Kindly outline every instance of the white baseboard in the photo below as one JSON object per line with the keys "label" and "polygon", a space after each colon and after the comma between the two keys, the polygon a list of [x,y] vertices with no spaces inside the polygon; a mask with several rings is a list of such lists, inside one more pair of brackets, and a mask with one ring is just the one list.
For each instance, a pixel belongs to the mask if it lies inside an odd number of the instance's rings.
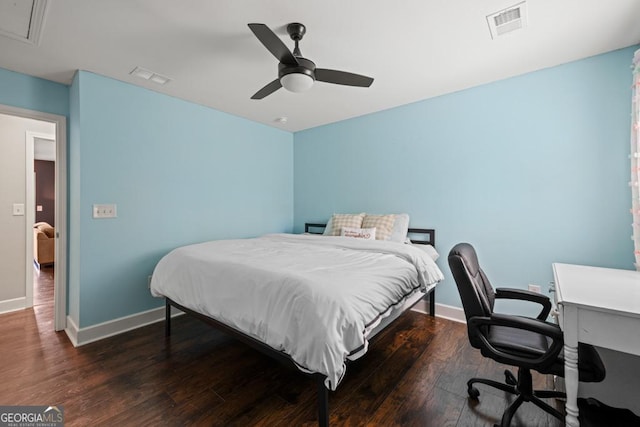
{"label": "white baseboard", "polygon": [[[435,316],[462,323],[466,323],[466,320],[463,309],[456,307],[435,303]],[[415,304],[412,310],[423,313],[429,314],[428,301],[422,300]]]}
{"label": "white baseboard", "polygon": [[466,324],[466,318],[464,312],[462,308],[441,304],[436,304],[436,316],[450,320]]}
{"label": "white baseboard", "polygon": [[[67,327],[65,331],[74,346],[77,347],[116,335],[161,321],[165,320],[165,307],[161,307],[153,309],[83,328],[78,328],[74,321],[69,317],[67,317]],[[172,317],[184,313],[172,307]]]}
{"label": "white baseboard", "polygon": [[79,346],[78,345],[78,327],[70,316],[67,316],[66,321],[66,325],[65,332],[70,340],[74,346],[75,347]]}
{"label": "white baseboard", "polygon": [[21,310],[26,308],[26,297],[17,298],[8,300],[0,301],[0,314]]}
{"label": "white baseboard", "polygon": [[[67,326],[65,331],[70,340],[75,347],[80,346],[116,335],[164,320],[165,316],[165,306],[142,312],[83,328],[79,328],[71,317],[67,316]],[[463,323],[465,322],[464,311],[460,308],[455,307],[442,304],[436,304],[436,316]],[[421,301],[413,307],[413,310],[424,313],[428,313],[428,307],[426,301]],[[172,317],[184,313],[172,307]]]}

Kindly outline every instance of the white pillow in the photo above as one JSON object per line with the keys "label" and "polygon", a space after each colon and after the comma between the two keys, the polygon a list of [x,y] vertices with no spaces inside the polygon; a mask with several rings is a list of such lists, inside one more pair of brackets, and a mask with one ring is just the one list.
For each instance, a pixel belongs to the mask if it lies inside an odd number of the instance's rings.
{"label": "white pillow", "polygon": [[407,237],[410,219],[409,215],[405,213],[395,214],[395,220],[391,234],[388,240],[397,242],[404,243]]}
{"label": "white pillow", "polygon": [[328,221],[324,230],[322,234],[326,236],[331,235],[333,223],[332,218],[333,220],[332,216]]}
{"label": "white pillow", "polygon": [[347,237],[358,238],[366,240],[376,240],[376,228],[362,228],[342,227],[340,236]]}

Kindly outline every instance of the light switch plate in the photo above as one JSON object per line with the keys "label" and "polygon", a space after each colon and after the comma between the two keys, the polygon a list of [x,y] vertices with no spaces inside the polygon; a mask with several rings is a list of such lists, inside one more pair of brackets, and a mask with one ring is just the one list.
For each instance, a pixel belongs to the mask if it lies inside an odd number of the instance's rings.
{"label": "light switch plate", "polygon": [[117,209],[115,204],[93,204],[93,218],[99,219],[110,218],[117,218]]}
{"label": "light switch plate", "polygon": [[25,214],[25,208],[23,203],[14,203],[13,206],[13,215],[16,216],[24,216]]}

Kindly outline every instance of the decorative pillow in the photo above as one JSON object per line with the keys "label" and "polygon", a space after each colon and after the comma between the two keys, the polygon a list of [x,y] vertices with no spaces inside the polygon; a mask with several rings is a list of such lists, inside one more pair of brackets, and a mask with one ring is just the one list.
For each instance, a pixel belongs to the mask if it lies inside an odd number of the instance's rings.
{"label": "decorative pillow", "polygon": [[367,215],[363,219],[361,227],[364,228],[376,228],[376,240],[388,240],[391,235],[393,228],[395,220],[395,214],[385,215]]}
{"label": "decorative pillow", "polygon": [[331,218],[329,223],[325,229],[324,235],[333,236],[339,236],[343,227],[358,228],[363,228],[362,226],[363,218],[365,217],[365,213],[358,214],[333,214],[332,218]]}
{"label": "decorative pillow", "polygon": [[392,232],[388,240],[397,242],[404,243],[407,237],[410,219],[409,215],[405,213],[396,214],[395,220]]}
{"label": "decorative pillow", "polygon": [[368,240],[376,240],[376,228],[359,228],[343,227],[341,230],[341,236],[347,237],[358,238]]}

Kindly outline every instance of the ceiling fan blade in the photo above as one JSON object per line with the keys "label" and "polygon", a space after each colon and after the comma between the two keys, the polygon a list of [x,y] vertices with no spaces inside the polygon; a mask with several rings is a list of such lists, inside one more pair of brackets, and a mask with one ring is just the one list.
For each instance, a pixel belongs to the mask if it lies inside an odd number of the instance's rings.
{"label": "ceiling fan blade", "polygon": [[373,83],[374,79],[366,76],[342,71],[326,69],[316,68],[315,71],[315,77],[317,81],[351,86],[368,87]]}
{"label": "ceiling fan blade", "polygon": [[298,65],[298,61],[288,48],[276,34],[268,27],[264,24],[256,23],[247,24],[254,34],[265,47],[278,59],[280,63],[293,66]]}
{"label": "ceiling fan blade", "polygon": [[279,79],[276,79],[266,85],[252,96],[251,99],[255,99],[257,100],[262,99],[267,96],[274,92],[282,87],[282,86]]}

